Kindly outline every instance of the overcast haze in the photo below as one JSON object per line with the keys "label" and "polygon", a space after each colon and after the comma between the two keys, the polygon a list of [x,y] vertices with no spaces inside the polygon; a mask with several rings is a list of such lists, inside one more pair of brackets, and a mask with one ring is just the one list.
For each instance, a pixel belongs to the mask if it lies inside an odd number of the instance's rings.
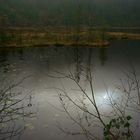
{"label": "overcast haze", "polygon": [[138,0],[1,0],[0,3],[0,17],[5,17],[5,23],[6,25],[15,26],[37,26],[58,25],[62,26],[65,25],[84,25],[105,26],[115,26],[119,27],[126,26],[135,27],[133,26],[139,27],[140,25],[140,16],[139,12],[140,6],[140,1]]}

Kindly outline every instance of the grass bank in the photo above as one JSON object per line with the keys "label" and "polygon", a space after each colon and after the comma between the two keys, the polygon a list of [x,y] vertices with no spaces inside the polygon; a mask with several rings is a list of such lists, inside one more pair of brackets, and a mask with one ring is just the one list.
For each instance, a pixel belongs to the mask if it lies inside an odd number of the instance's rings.
{"label": "grass bank", "polygon": [[139,33],[135,33],[115,31],[110,31],[102,29],[98,29],[94,28],[95,29],[89,28],[79,28],[55,27],[48,27],[44,28],[0,28],[0,46],[3,47],[26,47],[53,46],[92,46],[90,47],[99,46],[106,46],[108,45],[110,40],[123,39],[140,39],[140,35]]}

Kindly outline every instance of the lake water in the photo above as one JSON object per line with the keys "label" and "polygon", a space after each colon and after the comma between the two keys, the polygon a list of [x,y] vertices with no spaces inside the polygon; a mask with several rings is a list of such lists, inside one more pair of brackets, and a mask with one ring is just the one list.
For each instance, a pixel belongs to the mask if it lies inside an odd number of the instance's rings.
{"label": "lake water", "polygon": [[[140,41],[112,41],[109,47],[94,48],[76,47],[57,47],[35,48],[28,48],[8,49],[0,48],[0,71],[1,89],[12,84],[21,81],[24,77],[24,80],[11,91],[14,92],[22,92],[20,96],[26,95],[24,105],[27,106],[27,110],[30,110],[35,113],[34,118],[29,118],[16,122],[15,127],[20,126],[25,126],[26,128],[20,137],[21,140],[66,140],[86,140],[85,135],[78,135],[82,130],[64,110],[63,112],[64,107],[61,101],[61,97],[63,98],[63,102],[66,106],[66,108],[75,120],[81,121],[81,124],[95,135],[101,139],[103,135],[103,128],[101,123],[88,114],[77,109],[67,96],[77,104],[84,108],[85,106],[90,111],[96,113],[95,109],[87,98],[78,86],[79,84],[91,99],[92,97],[88,75],[89,73],[89,65],[91,71],[96,102],[102,117],[105,122],[109,122],[109,116],[111,117],[112,108],[110,102],[110,97],[112,97],[113,105],[118,107],[118,114],[120,114],[119,109],[125,110],[125,115],[131,115],[133,119],[131,121],[134,134],[134,139],[140,140],[139,130],[140,118],[140,108],[138,96],[138,89],[134,80],[136,72],[136,78],[140,80]],[[69,77],[73,75],[75,81]],[[124,86],[128,90],[128,94],[124,89]],[[126,106],[127,98],[130,102]],[[4,136],[0,135],[0,140]],[[61,96],[65,93],[65,97]],[[131,95],[128,97],[129,92]],[[12,138],[16,139],[17,137]],[[3,83],[3,79],[5,79]]]}

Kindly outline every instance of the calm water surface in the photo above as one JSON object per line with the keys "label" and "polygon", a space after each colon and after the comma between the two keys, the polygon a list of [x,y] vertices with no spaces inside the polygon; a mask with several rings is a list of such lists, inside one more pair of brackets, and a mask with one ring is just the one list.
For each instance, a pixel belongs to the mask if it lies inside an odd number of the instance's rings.
{"label": "calm water surface", "polygon": [[[79,131],[80,128],[74,124],[72,120],[67,116],[65,112],[61,111],[62,107],[59,100],[60,91],[55,89],[58,88],[65,89],[77,103],[80,96],[80,92],[78,88],[73,81],[67,78],[57,78],[60,77],[64,77],[60,73],[66,74],[72,73],[76,79],[82,86],[87,92],[90,96],[91,92],[89,88],[88,83],[87,76],[83,77],[83,73],[87,74],[89,63],[91,66],[91,70],[93,77],[94,85],[93,83],[97,103],[100,109],[104,114],[109,112],[110,108],[107,104],[108,100],[107,93],[112,93],[113,90],[120,85],[120,79],[123,79],[126,83],[128,76],[127,78],[126,73],[131,74],[132,69],[131,64],[135,67],[135,70],[137,74],[137,78],[140,79],[140,41],[115,41],[107,48],[89,48],[77,47],[79,48],[71,47],[60,47],[38,48],[12,49],[0,49],[0,71],[1,79],[6,79],[7,84],[9,84],[18,81],[23,78],[27,76],[20,86],[20,91],[22,91],[22,94],[27,95],[27,102],[31,103],[30,107],[36,114],[34,118],[29,119],[25,120],[23,124],[21,124],[27,126],[24,132],[19,139],[24,140],[66,140],[85,140],[87,139],[83,136],[76,135],[76,136],[67,135],[58,128],[61,127],[70,132],[73,131]],[[140,130],[138,126],[139,123],[140,113],[128,111],[128,114],[132,115],[134,124],[133,129],[135,129],[135,139],[140,140],[140,135],[138,134]],[[102,129],[98,127],[93,127],[93,131],[101,138]],[[117,91],[114,96],[115,99],[120,100],[119,96],[124,96]],[[77,114],[73,106],[70,110],[75,118]],[[84,102],[91,108],[89,101]],[[19,88],[16,88],[16,92],[18,92]],[[1,83],[1,88],[3,86]]]}

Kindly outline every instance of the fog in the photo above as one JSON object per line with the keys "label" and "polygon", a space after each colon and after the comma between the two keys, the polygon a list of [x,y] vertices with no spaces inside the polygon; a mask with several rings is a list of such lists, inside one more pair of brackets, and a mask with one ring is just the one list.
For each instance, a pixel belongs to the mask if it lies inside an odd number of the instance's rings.
{"label": "fog", "polygon": [[81,25],[89,25],[105,27],[112,26],[127,27],[131,27],[135,26],[139,27],[140,23],[140,14],[139,16],[140,2],[137,0],[103,0],[76,0],[78,1],[72,0],[39,0],[41,1],[35,0],[19,0],[21,1],[15,0],[1,0],[0,3],[0,17],[5,17],[5,24],[11,26],[46,26],[51,25],[55,26],[56,25],[63,26],[70,25],[68,26]]}

